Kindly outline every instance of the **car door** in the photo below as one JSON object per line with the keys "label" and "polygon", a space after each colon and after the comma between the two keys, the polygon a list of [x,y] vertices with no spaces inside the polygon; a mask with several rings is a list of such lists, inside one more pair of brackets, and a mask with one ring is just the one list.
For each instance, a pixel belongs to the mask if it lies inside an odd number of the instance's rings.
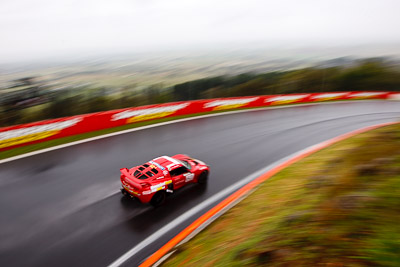
{"label": "car door", "polygon": [[170,174],[173,182],[174,188],[175,189],[177,189],[181,187],[186,184],[187,177],[184,175],[189,172],[184,166],[181,166],[177,168],[170,171]]}
{"label": "car door", "polygon": [[193,182],[195,175],[196,174],[192,173],[188,170],[187,172],[182,175],[185,177],[185,184],[187,184]]}

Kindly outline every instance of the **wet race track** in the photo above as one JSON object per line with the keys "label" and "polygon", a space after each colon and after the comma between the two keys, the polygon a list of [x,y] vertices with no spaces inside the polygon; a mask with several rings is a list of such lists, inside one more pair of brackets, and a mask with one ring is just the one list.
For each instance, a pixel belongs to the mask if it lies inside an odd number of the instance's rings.
{"label": "wet race track", "polygon": [[[124,265],[135,266],[207,210],[211,206],[192,209],[236,182],[264,167],[305,148],[349,131],[380,123],[395,121],[400,117],[400,102],[390,101],[362,101],[358,102],[343,102],[254,111],[198,119],[165,125],[115,136],[68,147],[0,164],[0,266],[107,266],[137,245],[141,245]],[[119,191],[119,169],[141,164],[160,155],[173,155],[184,153],[208,163],[212,167],[207,188],[192,185],[175,192],[162,207],[157,208],[124,199]],[[170,229],[154,242],[147,242],[149,236],[168,224]],[[175,226],[174,219],[181,218],[179,224]],[[192,210],[191,217],[186,213]]]}

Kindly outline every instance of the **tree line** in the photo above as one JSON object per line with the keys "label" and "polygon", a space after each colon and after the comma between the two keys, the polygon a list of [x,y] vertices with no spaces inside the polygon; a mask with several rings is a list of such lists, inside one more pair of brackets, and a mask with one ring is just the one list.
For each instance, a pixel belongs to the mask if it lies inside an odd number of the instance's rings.
{"label": "tree line", "polygon": [[18,103],[31,103],[25,99],[27,94],[12,98],[12,101],[2,101],[0,108],[2,115],[0,119],[0,127],[42,120],[115,109],[168,102],[227,97],[278,94],[347,91],[400,91],[400,70],[397,65],[393,65],[379,59],[370,59],[357,62],[349,66],[321,67],[312,67],[293,70],[279,71],[264,73],[247,73],[231,76],[220,76],[194,80],[168,87],[158,84],[138,89],[136,85],[127,85],[119,89],[118,94],[107,94],[106,88],[94,88],[66,89],[58,91],[50,90],[38,90],[34,83],[29,85],[38,93],[35,98],[41,99],[38,105],[22,105]]}
{"label": "tree line", "polygon": [[398,66],[392,66],[379,60],[366,60],[350,67],[335,67],[323,68],[313,67],[287,71],[282,71],[258,74],[247,73],[231,77],[223,76],[202,79],[179,84],[174,86],[173,94],[176,100],[191,100],[207,98],[260,95],[278,94],[301,93],[345,91],[400,91],[400,71]]}

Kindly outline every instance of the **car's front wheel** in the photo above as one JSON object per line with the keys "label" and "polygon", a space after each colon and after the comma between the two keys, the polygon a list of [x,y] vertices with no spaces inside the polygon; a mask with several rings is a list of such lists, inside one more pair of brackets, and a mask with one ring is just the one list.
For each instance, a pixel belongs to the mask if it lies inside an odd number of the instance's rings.
{"label": "car's front wheel", "polygon": [[153,205],[155,207],[162,206],[160,205],[164,204],[166,197],[166,192],[164,191],[158,191],[153,197],[150,202],[152,206]]}
{"label": "car's front wheel", "polygon": [[206,184],[208,180],[208,173],[209,172],[205,171],[201,173],[198,179],[198,183],[201,184]]}

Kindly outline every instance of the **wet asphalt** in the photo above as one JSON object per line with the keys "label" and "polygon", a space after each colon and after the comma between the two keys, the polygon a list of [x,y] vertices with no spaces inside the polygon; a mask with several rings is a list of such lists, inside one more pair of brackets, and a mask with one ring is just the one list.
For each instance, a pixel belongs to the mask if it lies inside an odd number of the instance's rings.
{"label": "wet asphalt", "polygon": [[[0,266],[107,266],[156,231],[195,206],[252,173],[289,155],[315,144],[350,131],[379,123],[394,121],[400,119],[400,102],[390,101],[362,101],[358,102],[341,102],[323,105],[294,106],[289,108],[262,110],[199,119],[160,126],[93,141],[0,164]],[[156,208],[123,198],[119,190],[119,168],[138,165],[161,155],[173,155],[182,153],[187,154],[212,166],[207,188],[192,185],[175,192],[162,207]],[[123,265],[135,266],[206,211],[210,206],[195,214],[137,253]]]}

